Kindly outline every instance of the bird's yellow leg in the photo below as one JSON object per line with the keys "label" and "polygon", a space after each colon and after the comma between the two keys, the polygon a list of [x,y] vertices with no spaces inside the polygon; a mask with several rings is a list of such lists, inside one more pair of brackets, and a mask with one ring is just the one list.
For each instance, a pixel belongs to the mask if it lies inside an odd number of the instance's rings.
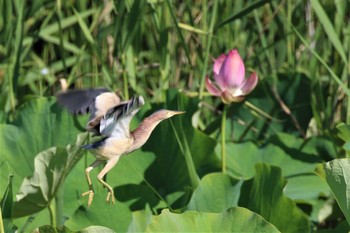
{"label": "bird's yellow leg", "polygon": [[115,166],[119,159],[119,156],[117,156],[112,159],[110,159],[100,173],[98,174],[97,178],[100,183],[102,183],[102,185],[108,189],[108,193],[106,198],[106,202],[107,204],[111,203],[114,204],[115,202],[114,192],[112,188],[107,182],[103,181],[103,178],[105,175],[107,173]]}
{"label": "bird's yellow leg", "polygon": [[88,202],[88,207],[90,206],[93,200],[94,193],[92,184],[91,179],[89,174],[91,171],[92,170],[102,162],[99,160],[95,160],[90,166],[85,169],[85,175],[88,183],[89,189],[88,191],[83,193],[82,196],[89,195]]}

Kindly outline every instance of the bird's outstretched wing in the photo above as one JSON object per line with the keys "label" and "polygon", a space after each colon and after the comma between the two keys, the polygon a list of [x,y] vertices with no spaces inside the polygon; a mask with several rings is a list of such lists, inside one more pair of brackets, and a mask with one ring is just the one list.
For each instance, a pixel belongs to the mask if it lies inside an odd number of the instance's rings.
{"label": "bird's outstretched wing", "polygon": [[108,90],[104,88],[97,88],[95,89],[69,90],[62,92],[58,93],[57,96],[56,95],[59,104],[67,108],[70,113],[75,114],[82,114],[91,113],[95,110],[93,109],[94,105],[95,97],[105,92],[108,92]]}
{"label": "bird's outstretched wing", "polygon": [[88,131],[92,131],[99,134],[99,128],[100,122],[104,115],[111,109],[121,104],[120,99],[115,93],[111,92],[104,88],[98,88],[94,89],[70,90],[62,92],[57,95],[58,102],[69,110],[73,114],[84,114],[89,113],[91,114],[86,128]]}
{"label": "bird's outstretched wing", "polygon": [[130,100],[124,103],[109,110],[106,114],[101,120],[100,125],[100,134],[104,136],[110,137],[121,138],[130,138],[130,130],[129,128],[130,122],[133,117],[139,110],[144,104],[144,100],[142,96],[134,97]]}

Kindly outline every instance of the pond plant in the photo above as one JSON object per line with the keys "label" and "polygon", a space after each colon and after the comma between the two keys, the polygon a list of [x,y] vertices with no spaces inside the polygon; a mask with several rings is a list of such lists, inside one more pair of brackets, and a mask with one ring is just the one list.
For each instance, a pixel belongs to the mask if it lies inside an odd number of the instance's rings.
{"label": "pond plant", "polygon": [[[150,0],[100,1],[91,0],[69,1],[45,1],[0,0],[0,232],[277,232],[314,232],[321,233],[350,232],[350,194],[349,190],[350,162],[350,112],[349,97],[350,1],[235,0],[191,1]],[[168,119],[157,125],[141,148],[119,158],[113,169],[106,169],[94,162],[96,158],[87,150],[97,146],[109,133],[102,133],[102,138],[96,138],[95,124],[86,133],[86,123],[111,123],[113,130],[134,133],[144,118],[161,109],[181,110],[186,113]],[[71,107],[87,102],[94,103],[104,91],[112,91],[121,104],[114,105],[111,116],[106,109],[98,117],[70,114]],[[84,92],[84,90],[97,90],[97,94],[68,100],[68,110],[60,104],[60,93]],[[95,168],[87,172],[93,177],[100,176],[89,183],[88,200],[80,195],[86,192],[85,171],[92,163]],[[108,190],[110,201],[114,200],[115,205],[106,205],[105,186]],[[90,105],[80,108],[93,112]],[[118,121],[123,115],[127,120]]]}

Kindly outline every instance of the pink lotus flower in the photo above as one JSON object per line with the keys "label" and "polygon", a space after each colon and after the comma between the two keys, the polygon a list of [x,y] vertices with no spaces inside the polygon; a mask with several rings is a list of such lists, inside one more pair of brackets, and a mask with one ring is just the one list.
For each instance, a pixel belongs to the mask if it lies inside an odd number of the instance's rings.
{"label": "pink lotus flower", "polygon": [[230,51],[227,55],[223,54],[215,60],[214,67],[213,65],[214,78],[216,82],[215,84],[206,76],[206,87],[210,94],[216,96],[220,96],[224,103],[239,102],[243,100],[245,96],[249,94],[256,86],[258,81],[258,75],[254,72],[248,77],[250,78],[245,79],[245,67],[243,62],[237,50],[235,49]]}

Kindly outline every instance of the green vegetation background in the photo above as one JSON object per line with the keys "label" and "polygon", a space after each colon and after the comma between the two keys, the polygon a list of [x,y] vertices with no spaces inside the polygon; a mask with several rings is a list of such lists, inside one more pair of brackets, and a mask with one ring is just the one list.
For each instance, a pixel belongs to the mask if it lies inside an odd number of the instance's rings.
{"label": "green vegetation background", "polygon": [[[334,1],[320,0],[298,1],[288,0],[232,1],[228,0],[196,1],[145,0],[105,1],[82,0],[78,1],[44,1],[0,0],[0,184],[1,212],[0,231],[8,232],[53,231],[61,232],[132,231],[189,231],[310,232],[348,232],[350,228],[349,160],[350,122],[349,92],[350,2],[345,0]],[[179,109],[187,112],[184,116],[161,123],[143,148],[123,158],[107,176],[107,180],[114,188],[117,201],[116,205],[106,205],[104,201],[106,192],[94,179],[96,194],[92,207],[86,208],[87,200],[79,195],[87,189],[83,170],[94,158],[79,147],[90,139],[84,132],[86,117],[72,117],[56,103],[54,95],[61,90],[60,79],[65,79],[70,88],[106,87],[117,92],[125,100],[134,95],[143,95],[147,103],[131,124],[134,129],[144,116],[160,108]],[[204,87],[205,75],[212,77],[212,65],[215,58],[233,48],[237,49],[244,60],[247,72],[256,71],[259,77],[258,86],[243,103],[228,105],[226,135],[227,174],[221,172],[220,154],[221,144],[220,140],[222,105],[220,99],[209,96]],[[99,171],[92,171],[93,178]]]}

